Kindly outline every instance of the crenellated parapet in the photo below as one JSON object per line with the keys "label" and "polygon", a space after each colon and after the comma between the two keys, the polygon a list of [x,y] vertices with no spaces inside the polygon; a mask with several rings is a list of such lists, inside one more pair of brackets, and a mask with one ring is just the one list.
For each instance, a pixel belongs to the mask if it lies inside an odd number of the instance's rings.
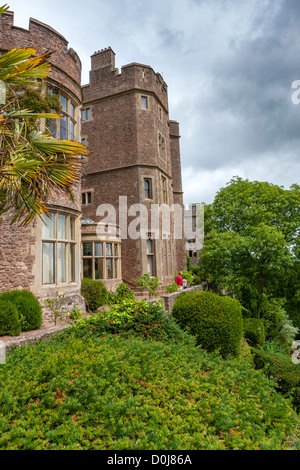
{"label": "crenellated parapet", "polygon": [[77,99],[81,103],[81,62],[77,54],[72,48],[68,48],[68,42],[63,36],[48,25],[32,18],[29,21],[29,29],[25,29],[14,25],[14,13],[7,10],[0,18],[0,53],[11,49],[29,47],[35,48],[39,54],[51,51],[52,53],[49,61],[53,67],[50,76],[51,80],[61,88],[64,88],[73,94]]}
{"label": "crenellated parapet", "polygon": [[83,87],[84,101],[87,102],[118,94],[127,93],[131,91],[140,91],[148,94],[154,96],[164,109],[168,114],[168,90],[167,85],[160,74],[156,72],[150,66],[138,63],[132,63],[122,66],[121,72],[115,66],[115,52],[109,47],[95,52],[91,57],[90,83]]}

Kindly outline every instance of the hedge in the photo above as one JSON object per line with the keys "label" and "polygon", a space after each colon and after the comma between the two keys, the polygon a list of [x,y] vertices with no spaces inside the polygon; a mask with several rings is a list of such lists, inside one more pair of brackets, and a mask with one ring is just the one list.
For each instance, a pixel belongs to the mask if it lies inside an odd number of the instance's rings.
{"label": "hedge", "polygon": [[189,333],[196,337],[197,344],[200,345],[209,352],[219,349],[222,356],[232,355],[235,356],[239,354],[240,350],[240,344],[243,332],[243,327],[242,308],[240,304],[237,300],[224,296],[220,296],[211,292],[195,291],[197,292],[184,292],[177,297],[172,310],[172,316],[178,321],[179,325]]}
{"label": "hedge", "polygon": [[5,335],[15,336],[19,335],[21,331],[21,324],[20,324],[18,311],[14,304],[7,300],[2,300],[0,297],[0,336],[7,336]]}
{"label": "hedge", "polygon": [[17,309],[21,326],[22,331],[28,331],[36,329],[41,327],[42,321],[42,308],[38,300],[31,291],[24,290],[14,290],[1,293],[0,298],[2,300],[8,301],[13,303]]}

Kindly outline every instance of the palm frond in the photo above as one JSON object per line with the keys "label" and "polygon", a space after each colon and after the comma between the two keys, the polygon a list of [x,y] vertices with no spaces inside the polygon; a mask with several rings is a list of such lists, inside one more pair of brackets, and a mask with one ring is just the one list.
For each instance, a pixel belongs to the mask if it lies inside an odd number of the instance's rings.
{"label": "palm frond", "polygon": [[9,5],[8,7],[6,3],[5,5],[1,6],[0,9],[0,16],[5,12],[9,10]]}

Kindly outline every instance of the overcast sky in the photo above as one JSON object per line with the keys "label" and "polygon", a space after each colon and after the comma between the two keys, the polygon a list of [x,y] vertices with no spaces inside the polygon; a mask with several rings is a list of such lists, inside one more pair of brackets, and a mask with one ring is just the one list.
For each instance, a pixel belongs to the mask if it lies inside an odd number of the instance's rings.
{"label": "overcast sky", "polygon": [[[69,46],[76,50],[82,61],[82,84],[89,82],[90,57],[95,51],[110,46],[116,54],[116,67],[136,62],[151,66],[157,72],[161,73],[168,86],[170,119],[180,122],[184,203],[201,202],[211,203],[219,189],[225,185],[235,175],[252,180],[266,181],[289,188],[293,183],[299,184],[300,166],[300,106],[297,102],[300,96],[300,0],[153,0],[149,1],[139,0],[10,0],[4,0],[15,14],[15,25],[27,28],[31,17],[48,24],[62,34],[69,42]],[[299,94],[291,85],[299,79]]]}

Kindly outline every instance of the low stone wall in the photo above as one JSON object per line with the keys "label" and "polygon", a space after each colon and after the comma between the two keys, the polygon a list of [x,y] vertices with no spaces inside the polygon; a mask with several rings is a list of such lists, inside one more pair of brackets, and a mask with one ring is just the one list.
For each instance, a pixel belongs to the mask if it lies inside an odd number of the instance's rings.
{"label": "low stone wall", "polygon": [[170,314],[172,310],[174,304],[178,296],[179,295],[184,292],[192,292],[198,290],[203,290],[203,288],[200,284],[196,286],[192,286],[183,290],[178,291],[173,293],[165,293],[154,299],[154,298],[150,299],[149,302],[154,302],[160,299],[163,301],[164,305],[164,309],[166,313],[166,314]]}
{"label": "low stone wall", "polygon": [[[64,329],[71,325],[67,323],[66,323],[55,326],[50,326],[43,325],[40,329],[27,332],[21,332],[21,334],[17,336],[4,336],[0,338],[0,363],[3,363],[5,359],[5,352],[12,348],[14,346],[24,346],[30,344],[35,344],[42,340],[45,341],[49,340],[50,338]],[[164,305],[164,309],[167,315],[171,314],[172,309],[177,297],[183,292],[191,292],[197,290],[201,290],[204,288],[200,285],[198,285],[176,292],[168,294],[163,294],[158,297],[149,299],[145,297],[142,297],[149,302],[155,302],[162,299]],[[53,319],[51,324],[53,325]]]}
{"label": "low stone wall", "polygon": [[45,328],[40,329],[27,332],[23,332],[17,336],[7,336],[1,337],[0,346],[2,349],[5,347],[6,352],[14,346],[23,346],[31,344],[36,344],[42,340],[46,341],[50,339],[54,335],[58,333],[71,325],[64,324],[66,325],[61,325]]}

